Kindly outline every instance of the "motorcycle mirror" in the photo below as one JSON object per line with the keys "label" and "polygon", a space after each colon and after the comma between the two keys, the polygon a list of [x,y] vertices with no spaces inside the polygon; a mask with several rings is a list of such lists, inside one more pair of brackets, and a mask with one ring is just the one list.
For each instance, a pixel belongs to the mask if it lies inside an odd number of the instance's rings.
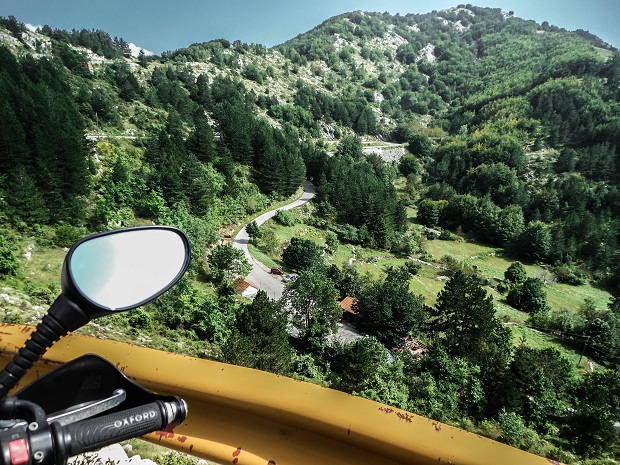
{"label": "motorcycle mirror", "polygon": [[84,238],[76,243],[69,251],[64,261],[62,275],[62,293],[54,302],[27,342],[0,374],[0,399],[6,396],[9,390],[16,385],[33,363],[39,359],[52,344],[70,331],[74,331],[93,319],[116,312],[130,310],[151,301],[165,292],[181,278],[187,269],[190,257],[190,245],[187,237],[180,229],[163,226],[147,226],[109,231]]}
{"label": "motorcycle mirror", "polygon": [[186,237],[178,229],[149,227],[120,230],[89,237],[75,244],[67,255],[63,272],[62,283],[63,293],[76,301],[82,309],[97,317],[102,313],[125,311],[140,306],[162,294],[178,281],[187,268],[189,257],[189,245]]}

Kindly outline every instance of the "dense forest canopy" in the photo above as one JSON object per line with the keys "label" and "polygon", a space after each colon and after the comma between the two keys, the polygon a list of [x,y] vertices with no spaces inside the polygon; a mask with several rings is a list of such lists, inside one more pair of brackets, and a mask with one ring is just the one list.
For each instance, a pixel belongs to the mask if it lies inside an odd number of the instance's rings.
{"label": "dense forest canopy", "polygon": [[[127,41],[98,30],[62,31],[45,26],[33,33],[14,17],[0,19],[0,279],[38,302],[48,302],[58,288],[23,276],[19,247],[32,240],[41,251],[67,246],[86,233],[150,222],[180,226],[191,236],[193,259],[189,276],[155,304],[112,321],[133,337],[157,338],[160,347],[306,379],[466,427],[559,461],[576,462],[583,458],[619,457],[613,423],[620,420],[617,364],[620,359],[620,52],[585,30],[570,32],[548,24],[522,20],[504,11],[467,5],[421,15],[356,12],[337,16],[275,48],[218,39],[155,56],[131,56]],[[316,185],[316,196],[303,224],[324,232],[326,246],[298,236],[281,243],[272,229],[252,225],[252,243],[266,256],[274,255],[301,276],[287,286],[281,303],[260,294],[250,303],[236,298],[232,279],[247,272],[247,265],[233,248],[219,243],[221,232],[294,195],[308,178]],[[504,277],[485,278],[474,268],[445,259],[445,285],[431,304],[412,291],[414,278],[427,257],[425,242],[436,239],[477,241],[499,249],[513,262]],[[557,350],[514,343],[507,325],[496,316],[491,289],[530,326],[561,336],[570,345],[581,348],[605,367],[581,377]],[[577,311],[547,305],[544,279],[527,275],[524,266],[542,265],[555,280],[578,288],[588,283],[608,291],[612,298],[604,309],[586,299]],[[379,279],[361,275],[353,263],[327,263],[340,244],[352,250],[380,250],[402,258],[403,267],[387,267]],[[371,336],[347,345],[330,340],[340,314],[333,297],[355,296],[359,328]],[[418,360],[397,349],[409,337],[424,341],[431,350]],[[374,143],[407,148],[396,161],[386,160],[367,148]],[[275,217],[280,228],[292,228],[299,219],[283,210]],[[22,321],[19,312],[6,310],[5,321]],[[300,337],[289,337],[286,321],[292,321]]]}

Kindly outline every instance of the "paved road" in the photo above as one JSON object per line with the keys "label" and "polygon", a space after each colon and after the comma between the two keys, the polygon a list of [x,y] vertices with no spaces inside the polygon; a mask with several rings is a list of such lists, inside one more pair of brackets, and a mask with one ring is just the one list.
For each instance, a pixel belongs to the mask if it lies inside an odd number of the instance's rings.
{"label": "paved road", "polygon": [[[267,267],[252,257],[248,250],[249,237],[245,227],[234,237],[233,246],[243,250],[247,259],[252,266],[252,269],[246,279],[249,282],[261,290],[265,291],[269,297],[276,300],[280,298],[284,287],[279,276],[271,275]],[[304,185],[304,192],[301,198],[287,205],[263,214],[254,219],[259,226],[275,216],[277,210],[287,210],[299,207],[313,198],[315,192],[314,185],[307,180]]]}
{"label": "paved road", "polygon": [[[245,227],[234,237],[233,246],[243,250],[252,268],[246,280],[259,289],[265,291],[271,299],[278,300],[282,295],[284,287],[281,281],[281,277],[270,273],[270,269],[260,262],[252,257],[248,250],[249,237]],[[314,186],[307,180],[304,185],[304,192],[301,198],[292,203],[261,215],[255,219],[256,223],[260,226],[275,215],[278,209],[287,210],[298,207],[312,199],[315,193]],[[338,329],[334,336],[338,340],[345,343],[351,342],[363,336],[359,331],[344,322],[338,323]]]}

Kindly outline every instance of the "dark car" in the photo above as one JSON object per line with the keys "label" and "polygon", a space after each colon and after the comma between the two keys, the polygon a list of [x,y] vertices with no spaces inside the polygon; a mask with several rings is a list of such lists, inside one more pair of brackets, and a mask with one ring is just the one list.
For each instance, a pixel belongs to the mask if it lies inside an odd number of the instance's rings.
{"label": "dark car", "polygon": [[281,269],[276,267],[272,267],[270,271],[272,275],[273,274],[278,275],[283,275],[284,273]]}

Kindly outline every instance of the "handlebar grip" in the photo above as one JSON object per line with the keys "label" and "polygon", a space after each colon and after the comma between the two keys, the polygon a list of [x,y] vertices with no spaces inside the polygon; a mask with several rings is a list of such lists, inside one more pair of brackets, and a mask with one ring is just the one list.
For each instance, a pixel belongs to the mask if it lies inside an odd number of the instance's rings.
{"label": "handlebar grip", "polygon": [[63,445],[65,454],[69,457],[86,452],[96,450],[108,445],[139,436],[155,431],[164,429],[170,423],[180,424],[185,418],[187,412],[184,400],[178,399],[172,402],[164,402],[160,400],[145,405],[68,425],[55,428],[56,444]]}

